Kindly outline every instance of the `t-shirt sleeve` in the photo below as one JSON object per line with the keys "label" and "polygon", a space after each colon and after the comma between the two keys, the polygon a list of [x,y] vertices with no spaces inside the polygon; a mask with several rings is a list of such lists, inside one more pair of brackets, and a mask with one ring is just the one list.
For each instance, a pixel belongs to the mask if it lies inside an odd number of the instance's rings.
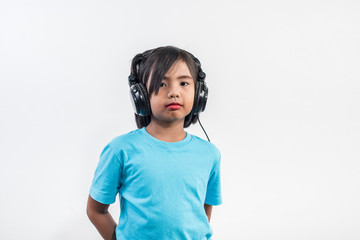
{"label": "t-shirt sleeve", "polygon": [[101,153],[99,162],[95,172],[94,176],[90,190],[90,196],[95,200],[101,203],[106,204],[111,204],[115,202],[117,194],[121,185],[122,164],[118,156],[114,152],[111,147],[110,143],[105,146],[105,147]]}
{"label": "t-shirt sleeve", "polygon": [[205,199],[205,203],[209,205],[219,205],[222,203],[220,173],[220,161],[221,157],[219,152],[219,155],[217,159],[211,172],[207,187],[206,197]]}

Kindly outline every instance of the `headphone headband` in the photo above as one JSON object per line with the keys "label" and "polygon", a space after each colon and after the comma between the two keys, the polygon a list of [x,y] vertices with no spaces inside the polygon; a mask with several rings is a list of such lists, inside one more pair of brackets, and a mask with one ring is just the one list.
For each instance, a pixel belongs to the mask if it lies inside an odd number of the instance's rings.
{"label": "headphone headband", "polygon": [[128,83],[130,87],[136,83],[136,77],[132,74],[130,74],[128,78]]}

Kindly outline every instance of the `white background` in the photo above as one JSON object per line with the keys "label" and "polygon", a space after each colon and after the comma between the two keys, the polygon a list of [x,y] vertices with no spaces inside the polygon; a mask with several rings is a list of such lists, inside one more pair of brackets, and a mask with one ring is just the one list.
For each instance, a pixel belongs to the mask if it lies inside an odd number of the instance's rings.
{"label": "white background", "polygon": [[[189,50],[202,61],[210,92],[206,111],[200,117],[212,141],[222,152],[223,205],[214,208],[211,222],[214,232],[214,239],[274,240],[321,239],[360,239],[360,110],[360,2],[355,0],[321,1],[204,1],[79,1],[19,1],[1,0],[0,5],[0,203],[0,239],[100,239],[99,235],[86,216],[86,202],[91,181],[102,149],[113,137],[126,133],[136,128],[127,83],[131,59],[135,54],[157,46],[172,45]],[[198,124],[188,129],[190,133],[205,137]],[[117,220],[119,215],[118,202],[109,209]]]}

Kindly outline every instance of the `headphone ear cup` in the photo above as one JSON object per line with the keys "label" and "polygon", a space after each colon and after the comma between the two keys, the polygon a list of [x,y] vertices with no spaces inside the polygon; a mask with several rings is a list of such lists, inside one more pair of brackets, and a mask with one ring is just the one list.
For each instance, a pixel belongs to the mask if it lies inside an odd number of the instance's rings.
{"label": "headphone ear cup", "polygon": [[137,115],[144,116],[148,116],[151,114],[151,110],[150,103],[147,91],[145,87],[142,83],[136,83],[130,86],[130,95],[132,100],[132,104],[135,112]]}
{"label": "headphone ear cup", "polygon": [[144,110],[144,115],[142,116],[147,116],[151,115],[151,109],[149,96],[146,88],[142,83],[138,83],[139,86],[143,94],[144,104],[145,105]]}
{"label": "headphone ear cup", "polygon": [[208,87],[207,87],[205,82],[201,82],[199,92],[198,99],[199,103],[198,109],[199,107],[199,112],[203,112],[205,110],[208,96]]}
{"label": "headphone ear cup", "polygon": [[199,81],[196,85],[195,83],[195,88],[194,101],[193,108],[191,113],[192,115],[196,115],[198,112],[197,113],[198,105],[198,95],[200,94],[198,94],[200,82]]}
{"label": "headphone ear cup", "polygon": [[204,111],[206,106],[208,94],[208,89],[205,82],[201,81],[200,81],[198,82],[197,82],[195,90],[194,103],[192,113],[194,115],[200,114],[199,113]]}

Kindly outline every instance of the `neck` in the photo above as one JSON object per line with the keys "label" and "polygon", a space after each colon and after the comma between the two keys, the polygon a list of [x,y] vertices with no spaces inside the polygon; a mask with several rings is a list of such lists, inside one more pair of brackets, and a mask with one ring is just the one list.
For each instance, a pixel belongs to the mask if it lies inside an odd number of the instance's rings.
{"label": "neck", "polygon": [[184,122],[183,121],[171,122],[165,124],[161,124],[157,122],[152,120],[148,126],[147,125],[146,130],[149,134],[158,139],[167,142],[177,142],[182,140],[186,137],[186,133],[183,127]]}

